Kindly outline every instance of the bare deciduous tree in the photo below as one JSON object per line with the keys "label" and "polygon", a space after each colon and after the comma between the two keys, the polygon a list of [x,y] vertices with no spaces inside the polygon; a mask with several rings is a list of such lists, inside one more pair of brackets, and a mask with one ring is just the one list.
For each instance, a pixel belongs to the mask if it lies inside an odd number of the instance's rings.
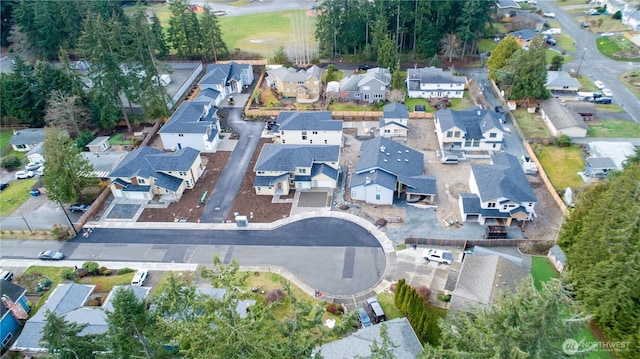
{"label": "bare deciduous tree", "polygon": [[90,115],[88,110],[80,103],[78,96],[58,91],[53,91],[51,97],[48,102],[45,117],[46,122],[49,126],[53,126],[67,131],[71,137],[76,138],[84,130],[88,127]]}
{"label": "bare deciduous tree", "polygon": [[453,58],[458,56],[460,54],[461,46],[460,40],[456,34],[450,33],[445,36],[441,41],[441,54],[449,58],[449,62],[451,62]]}

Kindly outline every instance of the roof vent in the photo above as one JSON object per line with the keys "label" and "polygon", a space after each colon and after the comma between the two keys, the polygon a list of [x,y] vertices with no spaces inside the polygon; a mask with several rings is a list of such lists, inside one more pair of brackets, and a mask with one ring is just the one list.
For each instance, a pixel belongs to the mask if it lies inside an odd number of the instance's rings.
{"label": "roof vent", "polygon": [[477,115],[480,116],[481,116],[481,111],[479,110],[477,110]]}
{"label": "roof vent", "polygon": [[409,150],[407,149],[404,151],[407,153],[409,153]]}
{"label": "roof vent", "polygon": [[405,159],[405,162],[409,162],[409,160],[407,159]]}
{"label": "roof vent", "polygon": [[380,151],[383,152],[385,152],[386,149],[385,146],[381,145],[380,147]]}
{"label": "roof vent", "polygon": [[365,184],[369,184],[371,183],[371,179],[370,177],[366,177],[365,182]]}
{"label": "roof vent", "polygon": [[398,150],[398,154],[402,154],[402,151],[400,150]]}
{"label": "roof vent", "polygon": [[390,153],[388,152],[385,154],[388,156],[390,156]]}
{"label": "roof vent", "polygon": [[401,159],[399,158],[396,160],[399,162],[401,162]]}
{"label": "roof vent", "polygon": [[388,160],[386,158],[382,161],[387,162],[388,162]]}

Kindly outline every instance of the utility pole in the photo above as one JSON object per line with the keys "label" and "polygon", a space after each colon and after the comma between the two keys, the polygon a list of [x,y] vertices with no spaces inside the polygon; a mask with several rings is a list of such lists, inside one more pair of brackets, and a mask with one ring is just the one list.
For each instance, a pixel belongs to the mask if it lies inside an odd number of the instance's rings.
{"label": "utility pole", "polygon": [[33,231],[31,227],[29,225],[26,219],[23,214],[20,214],[21,217],[25,223],[27,227],[31,234],[32,232],[33,234]]}
{"label": "utility pole", "polygon": [[586,52],[588,49],[588,48],[586,45],[582,53],[578,68],[576,72],[576,77],[578,77],[580,72],[581,68]]}
{"label": "utility pole", "polygon": [[76,236],[78,233],[71,219],[66,211],[62,202],[58,199],[58,203],[60,206],[67,219],[69,223],[71,228],[75,234]]}

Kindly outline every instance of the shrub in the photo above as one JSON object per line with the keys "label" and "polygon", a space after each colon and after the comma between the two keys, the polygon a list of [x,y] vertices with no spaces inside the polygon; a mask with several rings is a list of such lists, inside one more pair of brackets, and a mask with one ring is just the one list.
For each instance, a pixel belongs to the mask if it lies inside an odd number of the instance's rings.
{"label": "shrub", "polygon": [[69,229],[71,229],[67,226],[64,226],[60,224],[54,224],[51,231],[52,236],[57,240],[65,240],[69,238]]}
{"label": "shrub", "polygon": [[558,137],[558,146],[563,147],[568,147],[572,145],[572,138],[567,135],[563,134]]}
{"label": "shrub", "polygon": [[265,300],[268,303],[276,302],[278,301],[282,301],[285,297],[285,296],[284,292],[280,289],[273,289],[266,295]]}
{"label": "shrub", "polygon": [[424,286],[422,286],[417,289],[418,294],[423,298],[425,302],[427,302],[429,301],[429,297],[431,293],[431,291],[428,287]]}
{"label": "shrub", "polygon": [[438,297],[438,299],[444,302],[449,302],[451,299],[451,295],[449,294],[439,294]]}
{"label": "shrub", "polygon": [[78,278],[82,278],[88,275],[89,273],[85,270],[81,268],[80,267],[77,271],[76,269],[76,277]]}
{"label": "shrub", "polygon": [[111,275],[112,271],[108,269],[105,269],[102,274],[102,275],[107,276]]}
{"label": "shrub", "polygon": [[15,169],[21,166],[21,162],[19,158],[15,155],[8,155],[4,157],[3,157],[1,162],[1,166],[6,169]]}
{"label": "shrub", "polygon": [[125,267],[117,270],[116,273],[117,275],[121,275],[129,273],[134,272],[134,270],[130,268],[126,267]]}
{"label": "shrub", "polygon": [[88,273],[92,275],[96,275],[99,274],[99,264],[95,262],[90,261],[88,262],[83,263],[82,268]]}
{"label": "shrub", "polygon": [[70,268],[66,268],[62,271],[61,275],[64,279],[68,280],[72,280],[75,276],[75,272],[74,269]]}
{"label": "shrub", "polygon": [[107,269],[108,271],[108,268],[103,266],[101,266],[98,271],[98,274],[103,275],[104,275],[104,273]]}
{"label": "shrub", "polygon": [[616,11],[612,16],[613,19],[620,20],[622,19],[622,14],[620,10],[618,11]]}
{"label": "shrub", "polygon": [[325,306],[325,310],[330,313],[338,316],[342,315],[344,313],[344,309],[343,305],[334,303],[327,303]]}

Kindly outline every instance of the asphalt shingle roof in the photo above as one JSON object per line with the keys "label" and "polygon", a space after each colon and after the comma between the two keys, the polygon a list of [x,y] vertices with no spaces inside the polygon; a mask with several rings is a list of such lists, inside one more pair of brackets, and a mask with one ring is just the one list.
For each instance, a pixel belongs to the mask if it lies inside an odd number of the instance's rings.
{"label": "asphalt shingle roof", "polygon": [[376,67],[378,68],[373,68],[368,70],[366,74],[361,78],[359,79],[358,84],[358,88],[365,85],[370,82],[376,80],[388,87],[391,81],[391,77],[390,73],[388,69],[382,68]]}
{"label": "asphalt shingle roof", "polygon": [[9,143],[13,145],[21,145],[25,144],[34,145],[40,143],[44,141],[45,133],[44,128],[27,128],[29,129],[24,129],[16,132],[12,137]]}
{"label": "asphalt shingle roof", "polygon": [[319,67],[315,65],[306,70],[301,69],[297,71],[295,68],[280,67],[282,68],[271,69],[267,71],[269,77],[278,78],[284,82],[302,82],[306,81],[310,77],[320,81],[322,71]]}
{"label": "asphalt shingle roof", "polygon": [[570,76],[567,72],[563,71],[547,71],[546,86],[551,87],[576,87],[576,88],[580,87],[580,82],[576,79]]}
{"label": "asphalt shingle roof", "polygon": [[358,91],[359,89],[358,84],[360,81],[365,75],[363,74],[359,74],[343,78],[339,83],[339,90],[342,91]]}
{"label": "asphalt shingle roof", "polygon": [[380,170],[371,170],[373,171],[358,173],[351,174],[350,187],[354,187],[362,185],[378,185],[391,190],[395,190],[397,181],[397,177],[394,175],[384,171]]}
{"label": "asphalt shingle roof", "polygon": [[398,179],[407,185],[406,192],[414,194],[425,194],[434,195],[437,193],[436,188],[436,179],[434,176],[422,175],[418,175],[420,176],[405,177]]}
{"label": "asphalt shingle roof", "polygon": [[340,146],[314,145],[295,145],[273,144],[265,144],[263,147],[253,171],[282,171],[289,172],[293,171],[298,167],[310,167],[316,162],[339,162]]}
{"label": "asphalt shingle roof", "polygon": [[252,66],[248,64],[241,64],[232,62],[227,64],[211,64],[207,65],[205,74],[199,82],[198,85],[220,85],[224,86],[231,80],[241,80],[243,70]]}
{"label": "asphalt shingle roof", "polygon": [[[203,101],[184,101],[172,115],[159,131],[161,133],[192,133],[205,134],[209,129],[217,120],[217,110],[208,99]],[[217,131],[214,125],[211,131]]]}
{"label": "asphalt shingle roof", "polygon": [[540,105],[556,130],[560,130],[572,127],[577,127],[587,129],[588,127],[580,115],[570,110],[565,106],[556,98],[552,98],[542,102]]}
{"label": "asphalt shingle roof", "polygon": [[360,150],[361,152],[360,159],[355,169],[355,173],[362,173],[377,169],[380,169],[400,177],[408,177],[422,175],[424,172],[424,154],[387,138],[378,137],[362,142]]}
{"label": "asphalt shingle roof", "polygon": [[383,118],[402,119],[409,119],[409,114],[408,107],[405,105],[397,102],[393,102],[388,104],[383,107]]}
{"label": "asphalt shingle roof", "polygon": [[512,36],[516,38],[516,39],[520,38],[523,41],[528,41],[534,38],[540,34],[537,30],[527,29],[522,29],[524,30],[515,31],[507,34],[507,36]]}
{"label": "asphalt shingle roof", "polygon": [[506,153],[492,154],[492,164],[482,165],[472,165],[471,168],[477,184],[479,193],[478,194],[482,202],[486,202],[504,197],[516,203],[529,202],[536,202],[537,198],[530,185],[518,160],[515,156]]}
{"label": "asphalt shingle roof", "polygon": [[480,214],[482,210],[481,206],[480,199],[476,194],[472,193],[459,193],[462,200],[463,213],[468,214]]}
{"label": "asphalt shingle roof", "polygon": [[278,131],[292,130],[321,131],[341,131],[343,127],[343,121],[339,120],[332,120],[332,111],[282,111],[279,116],[276,122]]}
{"label": "asphalt shingle roof", "polygon": [[[409,68],[407,71],[407,77],[410,83],[422,83],[445,84],[455,83],[459,84],[467,82],[464,76],[458,76],[454,75],[450,72],[444,72],[444,70],[440,68],[432,67],[428,67],[426,68]],[[419,90],[419,86],[418,88],[412,89],[413,90]]]}
{"label": "asphalt shingle roof", "polygon": [[494,111],[477,108],[461,111],[457,111],[450,109],[437,110],[435,114],[440,124],[440,129],[444,132],[452,128],[458,128],[465,132],[464,138],[469,139],[482,139],[484,133],[494,128],[504,132],[501,122],[502,115]]}
{"label": "asphalt shingle roof", "polygon": [[608,157],[588,157],[587,161],[590,167],[596,169],[616,169],[616,165],[612,159]]}

